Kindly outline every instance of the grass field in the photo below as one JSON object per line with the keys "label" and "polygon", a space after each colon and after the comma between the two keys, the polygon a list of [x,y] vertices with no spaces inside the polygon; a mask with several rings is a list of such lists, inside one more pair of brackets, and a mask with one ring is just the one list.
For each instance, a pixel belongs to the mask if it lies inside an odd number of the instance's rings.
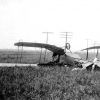
{"label": "grass field", "polygon": [[[38,63],[42,62],[40,63],[47,62],[51,61],[52,57],[52,52],[47,51],[46,56],[46,58],[44,62],[45,55],[45,51],[42,51],[42,54],[41,53],[41,51],[33,51],[35,50],[32,51],[24,50],[22,53],[21,49],[18,53],[18,50],[0,50],[0,63],[30,63],[34,64]],[[81,58],[85,60],[86,58],[86,52],[76,52]],[[94,59],[96,54],[92,52],[89,52],[89,59],[93,59],[92,60]],[[99,59],[100,59],[100,58],[98,55]],[[41,54],[41,58],[40,55]]]}
{"label": "grass field", "polygon": [[[19,66],[21,67],[0,67],[0,100],[100,100],[100,72],[98,71],[94,72],[90,72],[85,70],[79,71],[80,70],[75,71],[71,71],[71,68],[68,68],[63,66],[57,67],[59,66],[48,67],[50,66],[44,67],[40,67],[39,69],[35,69],[34,67],[27,66],[29,67],[23,67]],[[38,51],[37,53],[29,52],[23,52],[23,60],[24,58],[23,62],[26,61],[26,63],[30,63],[35,62],[34,59],[37,61],[38,61],[39,55],[37,57]],[[11,60],[10,56],[9,58],[8,56],[7,60],[14,62],[14,61],[15,55],[14,58],[13,58],[12,54],[16,55],[16,51],[2,51],[2,52],[0,51],[1,62],[4,62],[5,59],[2,60],[3,56],[4,57],[6,58],[8,54],[14,59]],[[51,57],[49,53],[47,57],[48,58],[49,61]],[[28,58],[29,56],[30,58],[30,59]],[[36,56],[33,56],[34,55]],[[30,60],[27,60],[28,59]]]}
{"label": "grass field", "polygon": [[[44,55],[45,52],[43,50],[42,55],[41,52],[39,51],[32,51],[24,50],[22,53],[21,49],[18,53],[18,50],[0,50],[0,63],[30,63],[35,64],[40,62],[44,62],[45,55],[44,57],[45,53]],[[51,60],[52,53],[47,51],[46,56],[45,62],[47,62]],[[41,55],[41,56],[40,58],[40,53]]]}
{"label": "grass field", "polygon": [[74,71],[72,72],[69,68],[65,67],[61,67],[55,66],[53,68],[49,68],[49,67],[44,68],[36,69],[32,67],[11,67],[7,68],[7,67],[0,68],[0,100],[100,100],[100,73],[98,72],[87,72],[86,70],[82,71]]}

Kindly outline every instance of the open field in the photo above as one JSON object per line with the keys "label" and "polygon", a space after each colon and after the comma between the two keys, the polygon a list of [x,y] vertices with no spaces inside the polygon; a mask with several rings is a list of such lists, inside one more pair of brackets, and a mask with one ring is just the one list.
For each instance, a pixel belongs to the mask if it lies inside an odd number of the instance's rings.
{"label": "open field", "polygon": [[[20,49],[20,51],[16,50],[0,50],[0,63],[22,63],[35,64],[40,62],[44,62],[44,57],[45,59],[44,53],[45,53],[43,50],[42,55],[41,52],[39,51],[27,51],[27,50],[22,52]],[[51,55],[52,57],[51,53],[52,54],[51,52],[47,52],[45,62],[47,62],[51,60]],[[40,55],[41,53],[41,57],[40,56]]]}
{"label": "open field", "polygon": [[[85,70],[80,71],[78,70],[71,71],[71,68],[68,68],[63,66],[57,67],[59,66],[48,67],[50,66],[42,67],[41,67],[38,69],[34,67],[28,66],[20,66],[10,67],[12,66],[6,67],[0,67],[0,100],[100,100],[100,72],[98,71],[94,72],[90,72]],[[16,63],[16,59],[18,64],[20,61],[20,53],[18,56],[18,52],[14,51],[0,51],[0,62]],[[40,55],[38,54],[41,52],[28,52],[24,51],[22,56],[23,56],[21,60],[22,63],[38,63]],[[51,58],[51,56],[49,52],[46,61],[49,61]],[[44,57],[42,54],[42,58],[41,61],[42,61]],[[84,53],[83,56],[85,55]],[[11,58],[12,56],[12,60]]]}
{"label": "open field", "polygon": [[36,69],[32,67],[1,67],[0,70],[0,100],[100,100],[100,73],[98,72],[87,72],[86,70],[80,71],[74,71],[72,72],[69,68],[65,67],[61,67],[55,66],[52,68],[46,67],[44,68]]}
{"label": "open field", "polygon": [[[89,60],[93,60],[95,58],[96,54],[97,53],[91,52],[89,52],[88,57]],[[75,53],[79,54],[82,59],[86,60],[86,54],[87,56],[86,52],[77,52]],[[100,59],[100,54],[98,54],[98,58]]]}
{"label": "open field", "polygon": [[[41,53],[41,51],[34,51],[36,50],[31,51],[25,50],[22,52],[20,49],[19,53],[17,49],[15,50],[0,50],[0,63],[27,63],[25,64],[29,63],[27,64],[33,64],[40,63],[41,61],[41,63],[50,61],[52,58],[52,52],[47,51],[46,58],[44,62],[45,55],[45,51],[42,51],[42,54]],[[83,57],[81,58],[85,60],[86,58],[86,52],[75,52],[81,56],[79,57]],[[94,59],[96,54],[92,53],[94,52],[89,52],[89,59],[93,59],[92,60]],[[98,55],[99,59],[100,59],[100,58]],[[39,55],[41,54],[41,56]]]}

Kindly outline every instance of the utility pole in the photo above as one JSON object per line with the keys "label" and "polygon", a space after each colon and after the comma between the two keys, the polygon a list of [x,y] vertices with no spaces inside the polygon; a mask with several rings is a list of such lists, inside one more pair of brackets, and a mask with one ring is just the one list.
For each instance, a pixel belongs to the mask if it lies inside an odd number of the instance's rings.
{"label": "utility pole", "polygon": [[68,42],[68,38],[69,38],[73,35],[68,33],[73,33],[71,32],[60,32],[62,33],[66,33],[61,35],[64,35],[65,40],[66,38],[65,43],[65,53],[66,51],[67,44]]}
{"label": "utility pole", "polygon": [[[41,32],[44,33],[47,35],[46,38],[46,44],[48,44],[49,33],[50,34],[54,32]],[[46,48],[44,55],[44,62],[45,62],[47,50]]]}
{"label": "utility pole", "polygon": [[[88,49],[87,50],[86,60],[88,60]],[[87,49],[88,47],[88,45],[89,39],[86,39],[87,43]]]}

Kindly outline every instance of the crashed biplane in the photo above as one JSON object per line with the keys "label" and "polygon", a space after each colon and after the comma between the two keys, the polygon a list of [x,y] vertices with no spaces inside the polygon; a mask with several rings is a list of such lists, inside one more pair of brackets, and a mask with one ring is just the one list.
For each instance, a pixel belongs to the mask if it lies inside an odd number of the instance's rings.
{"label": "crashed biplane", "polygon": [[[86,50],[87,52],[86,60],[88,61],[88,62],[83,65],[83,68],[85,68],[89,70],[100,70],[100,65],[99,56],[99,52],[100,46],[91,46],[93,47],[89,47],[82,50],[82,51]],[[88,51],[90,50],[94,50],[95,48],[97,51],[96,55],[93,61],[89,61],[88,60],[88,55],[89,55]]]}
{"label": "crashed biplane", "polygon": [[60,47],[56,47],[58,46],[43,43],[39,43],[25,42],[20,42],[13,44],[16,46],[31,47],[33,47],[44,48],[52,52],[53,53],[52,56],[52,61],[48,62],[49,63],[39,64],[40,65],[63,65],[76,66],[74,65],[78,62],[74,60],[77,59],[81,59],[77,54],[69,53],[65,52],[65,49],[64,49]]}

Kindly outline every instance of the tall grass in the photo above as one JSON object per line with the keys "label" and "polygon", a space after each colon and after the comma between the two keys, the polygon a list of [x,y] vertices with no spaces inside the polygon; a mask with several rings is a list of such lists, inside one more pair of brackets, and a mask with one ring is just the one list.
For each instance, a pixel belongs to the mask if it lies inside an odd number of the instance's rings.
{"label": "tall grass", "polygon": [[0,68],[0,100],[100,100],[100,73],[98,72],[89,72],[85,70],[83,71],[74,71],[72,72],[70,68],[64,67],[60,67],[56,66],[49,68],[49,65],[48,67],[37,69],[36,69],[32,67],[12,67],[6,68],[8,67],[2,68]]}

